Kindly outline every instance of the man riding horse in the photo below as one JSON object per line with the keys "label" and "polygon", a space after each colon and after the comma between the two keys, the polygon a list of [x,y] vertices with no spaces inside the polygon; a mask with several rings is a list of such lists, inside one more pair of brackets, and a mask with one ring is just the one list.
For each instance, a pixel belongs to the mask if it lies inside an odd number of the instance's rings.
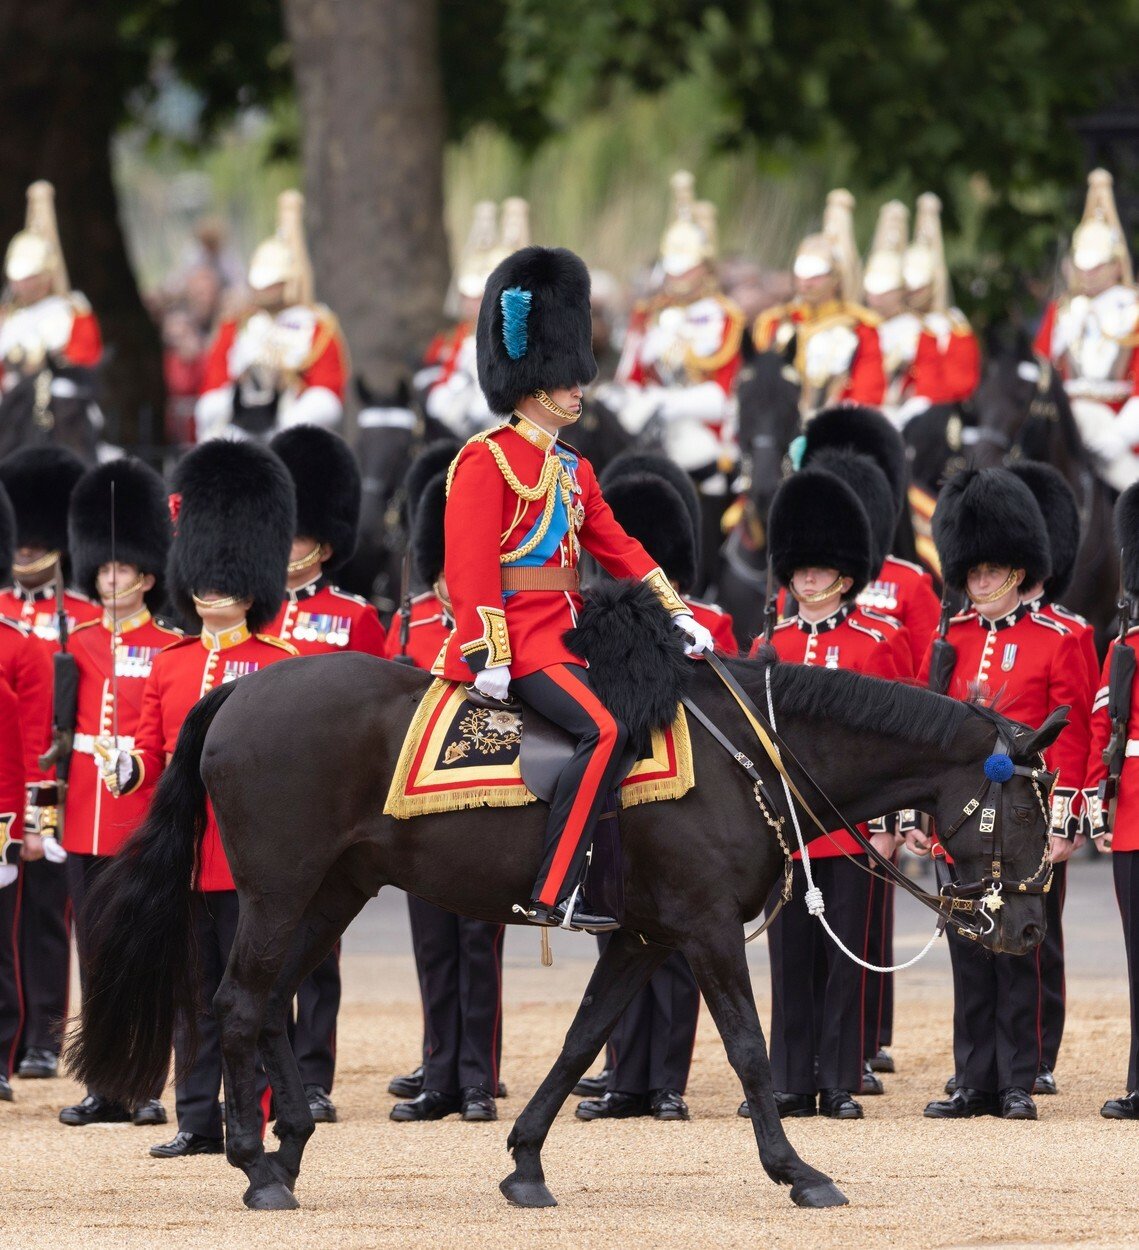
{"label": "man riding horse", "polygon": [[617,524],[601,493],[592,467],[558,436],[581,415],[582,389],[597,373],[591,345],[590,280],[585,264],[569,250],[528,247],[507,258],[492,272],[480,310],[476,334],[479,379],[491,410],[507,419],[503,425],[470,439],[451,467],[445,522],[445,577],[457,622],[432,671],[452,680],[469,681],[488,699],[505,700],[509,692],[578,739],[576,751],[561,775],[550,807],[543,862],[524,916],[534,924],[595,931],[618,928],[614,917],[585,914],[580,907],[580,885],[599,809],[619,778],[627,733],[595,695],[587,669],[562,641],[581,608],[579,562],[584,549],[614,576],[639,579],[649,584],[687,638],[690,655],[711,648],[713,642],[648,553]]}

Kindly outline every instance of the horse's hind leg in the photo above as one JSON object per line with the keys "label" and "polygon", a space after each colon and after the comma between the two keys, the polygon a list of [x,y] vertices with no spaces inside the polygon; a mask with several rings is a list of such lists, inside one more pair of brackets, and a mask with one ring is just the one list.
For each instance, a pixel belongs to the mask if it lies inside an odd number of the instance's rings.
{"label": "horse's hind leg", "polygon": [[302,981],[322,961],[370,897],[351,882],[339,866],[334,866],[307,908],[268,999],[260,1043],[262,1058],[273,1090],[276,1106],[274,1133],[281,1143],[277,1151],[268,1154],[269,1162],[277,1167],[290,1190],[294,1188],[305,1146],[315,1127],[286,1027],[287,1011]]}
{"label": "horse's hind leg", "polygon": [[743,1085],[763,1167],[776,1183],[790,1185],[792,1201],[803,1207],[826,1207],[846,1204],[847,1199],[829,1177],[806,1164],[792,1147],[784,1131],[775,1102],[768,1055],[753,996],[741,932],[735,923],[726,923],[684,943],[682,949],[689,962],[720,1033],[730,1061]]}
{"label": "horse's hind leg", "polygon": [[671,952],[665,947],[645,944],[637,935],[623,930],[613,934],[597,964],[557,1060],[517,1120],[506,1142],[514,1157],[515,1171],[501,1182],[500,1189],[510,1202],[527,1208],[557,1205],[545,1182],[540,1152],[554,1119],[574,1087],[604,1045],[623,1010]]}

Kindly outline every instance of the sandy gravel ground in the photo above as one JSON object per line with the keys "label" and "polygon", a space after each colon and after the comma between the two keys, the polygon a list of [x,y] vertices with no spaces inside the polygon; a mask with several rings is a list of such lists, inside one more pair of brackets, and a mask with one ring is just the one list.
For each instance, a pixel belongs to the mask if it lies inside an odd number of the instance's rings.
{"label": "sandy gravel ground", "polygon": [[526,948],[526,963],[508,972],[504,1075],[511,1089],[498,1124],[397,1125],[388,1121],[387,1077],[410,1066],[421,1028],[409,959],[387,955],[348,955],[337,1098],[343,1123],[317,1129],[297,1191],[303,1210],[285,1214],[249,1214],[239,1203],[245,1180],[219,1157],[152,1161],[145,1148],[170,1134],[126,1125],[74,1130],[56,1123],[55,1111],[78,1094],[70,1081],[17,1082],[17,1104],[0,1104],[0,1144],[7,1171],[0,1204],[0,1246],[167,1247],[291,1247],[327,1250],[381,1246],[636,1246],[915,1247],[1135,1242],[1139,1125],[1105,1122],[1097,1113],[1103,1098],[1122,1092],[1127,1039],[1125,994],[1117,978],[1084,977],[1072,990],[1070,1024],[1060,1071],[1061,1095],[1042,1100],[1038,1123],[928,1122],[919,1112],[949,1074],[950,996],[943,972],[909,974],[900,994],[896,1055],[899,1067],[884,1098],[866,1098],[867,1119],[859,1123],[791,1121],[791,1136],[802,1156],[835,1177],[852,1204],[839,1211],[801,1212],[761,1173],[751,1128],[734,1113],[741,1093],[704,1011],[689,1090],[692,1122],[660,1125],[650,1120],[584,1124],[572,1118],[572,1102],[554,1127],[545,1156],[547,1178],[561,1206],[544,1212],[510,1209],[496,1187],[511,1165],[503,1144],[511,1122],[548,1067],[589,969],[584,959],[541,970]]}

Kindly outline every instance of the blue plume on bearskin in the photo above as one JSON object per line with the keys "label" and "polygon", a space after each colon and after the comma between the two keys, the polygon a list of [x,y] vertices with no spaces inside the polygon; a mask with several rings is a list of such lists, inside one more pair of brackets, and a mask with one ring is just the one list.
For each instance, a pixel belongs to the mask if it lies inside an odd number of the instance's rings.
{"label": "blue plume on bearskin", "polygon": [[528,329],[527,324],[533,297],[531,292],[518,287],[512,287],[503,292],[500,300],[503,320],[502,329],[504,345],[510,358],[516,361],[526,354],[528,343]]}

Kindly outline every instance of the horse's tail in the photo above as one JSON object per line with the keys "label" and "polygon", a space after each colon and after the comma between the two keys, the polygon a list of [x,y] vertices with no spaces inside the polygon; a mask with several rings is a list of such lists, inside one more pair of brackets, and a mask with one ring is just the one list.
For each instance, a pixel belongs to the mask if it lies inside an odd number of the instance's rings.
{"label": "horse's tail", "polygon": [[86,903],[91,921],[81,1019],[69,1038],[68,1066],[74,1077],[101,1095],[133,1106],[155,1096],[167,1078],[175,1025],[181,1012],[191,1020],[197,1005],[197,955],[192,939],[191,906],[194,873],[207,823],[206,790],[199,770],[205,738],[215,715],[234,687],[229,683],[213,690],[193,707],[182,726],[172,758],[158,781],[146,818],[92,888]]}

